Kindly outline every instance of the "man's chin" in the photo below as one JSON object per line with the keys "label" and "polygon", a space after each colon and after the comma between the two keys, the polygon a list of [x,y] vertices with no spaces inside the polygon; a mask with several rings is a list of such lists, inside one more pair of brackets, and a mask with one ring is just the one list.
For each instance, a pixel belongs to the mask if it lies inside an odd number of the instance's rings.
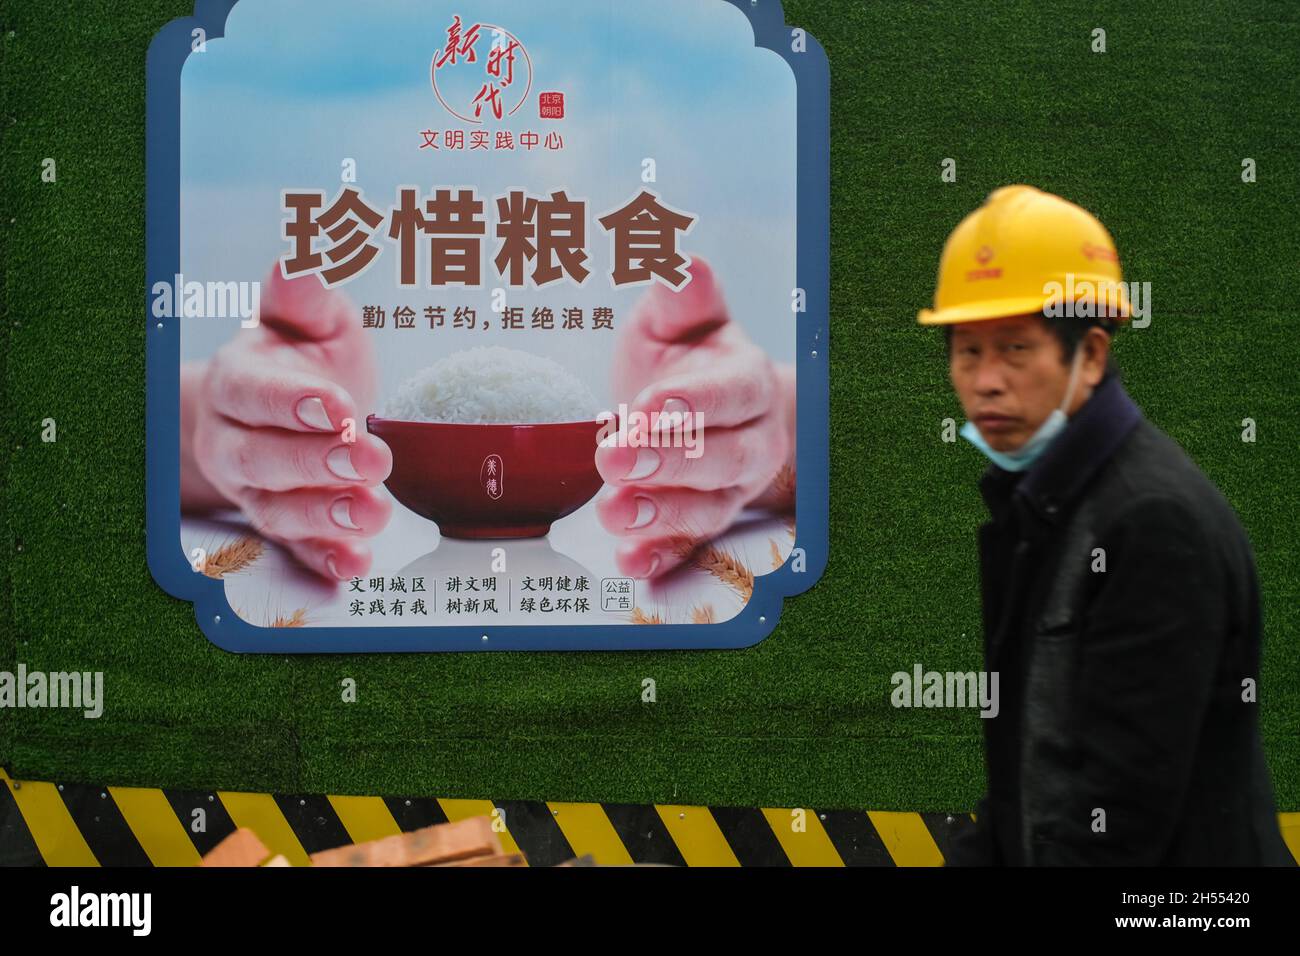
{"label": "man's chin", "polygon": [[983,434],[983,436],[989,447],[996,451],[1003,453],[1014,453],[1023,446],[1025,440],[1022,436],[992,435]]}

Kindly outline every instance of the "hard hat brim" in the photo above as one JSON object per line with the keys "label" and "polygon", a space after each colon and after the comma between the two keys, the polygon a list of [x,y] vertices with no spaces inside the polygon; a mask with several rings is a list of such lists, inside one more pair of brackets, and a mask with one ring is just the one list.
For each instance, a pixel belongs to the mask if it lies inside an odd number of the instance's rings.
{"label": "hard hat brim", "polygon": [[[931,326],[956,324],[1005,318],[1021,315],[1042,315],[1044,309],[1052,300],[1046,296],[1037,296],[975,302],[941,309],[922,309],[918,314],[918,324]],[[1129,302],[1121,286],[1119,300],[1120,318],[1127,318],[1129,314]]]}
{"label": "hard hat brim", "polygon": [[918,323],[924,325],[944,325],[1005,318],[1018,315],[1040,314],[1047,301],[1043,296],[1034,298],[1014,298],[976,302],[939,309],[924,309],[918,313]]}

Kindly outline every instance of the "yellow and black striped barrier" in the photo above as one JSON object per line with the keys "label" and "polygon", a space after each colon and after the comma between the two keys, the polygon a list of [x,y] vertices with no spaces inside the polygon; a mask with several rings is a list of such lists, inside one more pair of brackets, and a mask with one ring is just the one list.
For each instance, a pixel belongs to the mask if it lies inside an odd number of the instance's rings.
{"label": "yellow and black striped barrier", "polygon": [[[502,821],[501,838],[507,852],[522,851],[533,865],[549,865],[589,854],[601,865],[655,863],[698,866],[940,866],[956,818],[953,814],[776,808],[752,808],[284,794],[108,787],[13,780],[0,768],[0,865],[101,866],[191,866],[237,827],[250,827],[273,852],[282,854],[295,865],[307,865],[309,853],[473,816],[494,815]],[[1283,833],[1293,854],[1300,860],[1300,813],[1281,814]]]}

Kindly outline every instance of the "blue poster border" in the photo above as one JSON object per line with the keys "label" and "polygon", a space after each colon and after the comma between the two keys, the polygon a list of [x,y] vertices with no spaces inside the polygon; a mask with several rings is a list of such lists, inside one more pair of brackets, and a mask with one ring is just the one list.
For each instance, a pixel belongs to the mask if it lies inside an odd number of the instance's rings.
{"label": "blue poster border", "polygon": [[193,571],[180,543],[179,410],[180,329],[177,317],[153,318],[149,291],[158,281],[170,282],[180,270],[180,77],[196,29],[203,29],[207,42],[223,36],[226,19],[238,0],[196,0],[194,16],[170,21],[155,36],[147,53],[146,166],[146,528],[148,565],[156,582],[171,596],[192,602],[201,632],[221,649],[244,653],[312,653],[549,650],[721,649],[749,647],[768,637],[777,624],[784,600],[815,585],[826,567],[829,539],[829,64],[823,47],[810,35],[798,30],[805,49],[795,51],[796,28],[786,24],[780,0],[724,0],[744,13],[753,27],[756,46],[775,52],[788,63],[797,81],[797,227],[796,282],[806,295],[806,311],[796,317],[797,472],[795,548],[804,551],[805,569],[796,573],[789,558],[781,568],[755,578],[752,598],[737,616],[717,624],[429,626],[421,627],[310,627],[292,630],[257,626],[240,618],[228,604],[223,582]]}

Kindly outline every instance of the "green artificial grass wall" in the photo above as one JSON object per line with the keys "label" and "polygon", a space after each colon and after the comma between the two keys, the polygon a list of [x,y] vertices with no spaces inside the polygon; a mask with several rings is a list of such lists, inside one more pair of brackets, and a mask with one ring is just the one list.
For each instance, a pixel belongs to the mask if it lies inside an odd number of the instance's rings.
{"label": "green artificial grass wall", "polygon": [[[974,711],[893,710],[889,675],[920,662],[929,670],[972,670],[982,666],[974,534],[983,512],[974,483],[984,463],[968,445],[940,442],[940,420],[961,413],[948,385],[940,333],[916,326],[915,311],[931,299],[939,249],[949,230],[999,184],[1029,181],[1092,209],[1116,236],[1128,278],[1153,283],[1153,324],[1121,334],[1116,348],[1128,388],[1150,418],[1181,442],[1235,506],[1256,548],[1267,627],[1260,716],[1281,810],[1300,810],[1300,557],[1296,546],[1300,336],[1294,299],[1300,250],[1297,226],[1300,9],[1290,2],[1128,4],[855,2],[787,1],[786,20],[814,34],[828,51],[832,72],[831,553],[823,581],[787,604],[775,635],[740,652],[289,657],[227,655],[199,635],[190,605],[164,595],[146,570],[144,527],[144,128],[146,47],[162,24],[191,12],[190,0],[98,0],[56,7],[9,1],[4,7],[0,247],[3,251],[3,536],[0,549],[0,669],[105,670],[107,707],[99,721],[65,710],[0,710],[0,761],[21,777],[130,785],[512,798],[935,810],[971,808],[984,789],[979,719]],[[339,682],[356,678],[359,702],[340,704]],[[57,183],[40,182],[42,158],[57,159]],[[641,703],[642,678],[656,679],[658,703]],[[1107,53],[1090,52],[1093,27],[1107,30]],[[57,419],[57,443],[39,441],[44,418]],[[1244,417],[1257,420],[1258,442],[1239,440]],[[940,181],[942,159],[957,160],[957,182]],[[1257,161],[1258,182],[1241,182],[1244,157]]]}

